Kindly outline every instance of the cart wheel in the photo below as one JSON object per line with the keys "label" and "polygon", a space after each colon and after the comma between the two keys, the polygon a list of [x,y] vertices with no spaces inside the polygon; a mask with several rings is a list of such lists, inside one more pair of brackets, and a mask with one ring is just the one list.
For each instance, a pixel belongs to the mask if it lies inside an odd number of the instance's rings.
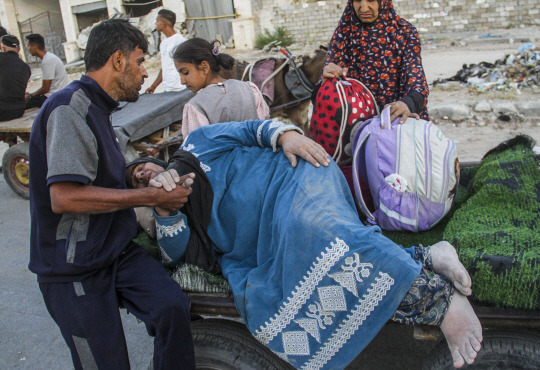
{"label": "cart wheel", "polygon": [[15,193],[23,198],[28,199],[29,197],[29,144],[25,142],[14,145],[9,148],[4,154],[2,161],[2,169],[6,181],[11,188]]}
{"label": "cart wheel", "polygon": [[192,322],[192,332],[194,340],[196,363],[197,369],[228,370],[257,369],[292,369],[292,367],[275,355],[267,348],[256,340],[244,325],[234,321],[219,319],[205,319]]}
{"label": "cart wheel", "polygon": [[[467,368],[493,370],[503,370],[511,369],[515,370],[536,369],[540,369],[540,333],[533,331],[514,329],[489,329],[484,331],[483,336],[482,348],[477,357],[472,365],[466,365],[462,368]],[[446,341],[442,341],[431,353],[428,358],[424,363],[423,370],[433,370],[454,369],[452,358],[449,350]]]}

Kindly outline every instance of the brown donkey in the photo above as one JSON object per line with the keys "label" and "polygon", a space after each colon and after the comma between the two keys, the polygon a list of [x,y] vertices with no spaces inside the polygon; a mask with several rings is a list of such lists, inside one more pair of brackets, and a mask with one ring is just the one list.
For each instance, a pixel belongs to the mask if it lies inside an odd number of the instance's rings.
{"label": "brown donkey", "polygon": [[[274,76],[274,98],[270,106],[272,117],[284,117],[301,128],[306,134],[309,127],[308,111],[310,102],[309,99],[301,101],[294,96],[285,85],[285,75],[288,71],[294,69],[289,63]],[[305,55],[301,57],[301,63],[298,67],[303,73],[312,86],[316,84],[321,76],[323,67],[324,67],[327,48],[322,46],[309,55]],[[220,75],[225,78],[242,79],[243,75],[248,63],[237,61],[232,70],[222,70]],[[287,58],[276,58],[274,71],[278,70],[283,64],[287,62]],[[248,76],[244,76],[245,81]]]}

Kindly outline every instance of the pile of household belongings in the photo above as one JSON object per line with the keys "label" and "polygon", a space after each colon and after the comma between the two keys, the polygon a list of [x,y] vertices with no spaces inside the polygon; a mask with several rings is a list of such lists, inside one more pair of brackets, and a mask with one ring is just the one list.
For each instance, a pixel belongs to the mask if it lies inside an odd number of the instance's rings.
{"label": "pile of household belongings", "polygon": [[493,89],[501,90],[508,89],[519,89],[527,87],[536,87],[540,86],[540,49],[536,48],[531,44],[526,44],[519,48],[518,54],[509,54],[493,63],[485,62],[470,65],[464,64],[461,70],[457,72],[455,76],[445,79],[439,79],[433,82],[433,86],[451,81],[458,81],[482,91]]}

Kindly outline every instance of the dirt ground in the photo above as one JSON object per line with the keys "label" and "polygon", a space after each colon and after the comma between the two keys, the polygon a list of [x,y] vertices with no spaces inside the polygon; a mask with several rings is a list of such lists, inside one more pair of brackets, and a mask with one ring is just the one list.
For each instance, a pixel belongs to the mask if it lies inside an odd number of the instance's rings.
{"label": "dirt ground", "polygon": [[[492,62],[509,54],[516,53],[519,47],[525,43],[531,42],[540,47],[540,26],[529,27],[453,34],[437,34],[423,35],[422,55],[424,67],[430,88],[429,104],[440,103],[462,103],[469,104],[482,100],[500,100],[516,102],[521,100],[536,101],[540,100],[540,86],[535,89],[479,92],[471,88],[456,86],[443,88],[431,86],[435,79],[452,77],[465,64],[478,63],[482,61]],[[540,144],[540,117],[529,117],[525,120],[504,122],[484,117],[476,117],[475,121],[467,122],[435,121],[446,135],[455,140],[461,162],[480,160],[484,153],[501,142],[521,133],[531,136]],[[256,50],[243,51],[231,49],[222,51],[230,54],[239,60],[253,61],[266,56],[281,56],[277,51],[269,53]],[[150,86],[159,72],[160,64],[158,57],[149,57],[145,65],[149,74],[141,91]],[[294,55],[310,54],[319,45],[292,45],[290,49]],[[39,74],[35,74],[27,89],[34,92],[40,85]],[[81,71],[69,75],[74,79],[79,78]],[[163,87],[159,86],[155,92],[161,92]],[[32,71],[39,73],[39,69]]]}

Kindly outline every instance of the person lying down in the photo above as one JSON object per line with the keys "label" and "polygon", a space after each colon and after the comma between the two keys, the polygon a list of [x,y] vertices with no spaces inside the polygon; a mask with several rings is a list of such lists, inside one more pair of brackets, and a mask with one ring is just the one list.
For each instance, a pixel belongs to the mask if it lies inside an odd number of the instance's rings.
{"label": "person lying down", "polygon": [[471,294],[471,280],[453,247],[444,241],[429,247],[403,248],[384,237],[377,226],[366,227],[359,221],[354,202],[342,173],[320,145],[303,136],[297,126],[269,120],[255,120],[205,126],[192,132],[167,165],[152,159],[141,158],[126,167],[126,180],[131,187],[162,186],[167,190],[180,185],[193,190],[180,211],[155,208],[157,235],[164,263],[171,266],[181,262],[196,263],[210,271],[220,269],[232,288],[237,309],[252,334],[279,356],[297,368],[344,368],[362,351],[389,319],[410,325],[425,324],[440,326],[448,343],[456,368],[473,362],[481,348],[482,332],[480,323],[466,297]]}

